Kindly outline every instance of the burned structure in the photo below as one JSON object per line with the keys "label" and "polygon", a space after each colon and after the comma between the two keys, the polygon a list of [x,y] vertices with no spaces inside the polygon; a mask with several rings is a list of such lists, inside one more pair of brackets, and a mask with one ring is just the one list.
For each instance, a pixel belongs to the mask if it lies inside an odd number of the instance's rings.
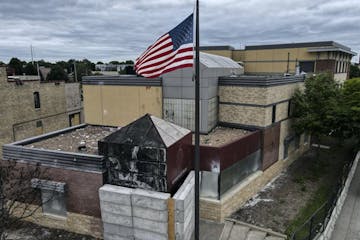
{"label": "burned structure", "polygon": [[174,193],[181,181],[191,169],[192,154],[191,149],[192,136],[191,131],[148,114],[104,138],[103,140],[99,141],[99,154],[104,156],[106,162],[107,176],[107,182],[110,184],[134,188],[141,188],[156,191]]}

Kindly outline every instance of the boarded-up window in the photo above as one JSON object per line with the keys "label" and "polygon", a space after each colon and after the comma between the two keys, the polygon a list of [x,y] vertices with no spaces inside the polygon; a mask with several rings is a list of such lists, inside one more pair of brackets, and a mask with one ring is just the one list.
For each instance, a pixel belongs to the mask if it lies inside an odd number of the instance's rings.
{"label": "boarded-up window", "polygon": [[300,72],[304,72],[309,73],[314,72],[315,66],[315,62],[313,61],[301,61],[299,62],[300,68]]}

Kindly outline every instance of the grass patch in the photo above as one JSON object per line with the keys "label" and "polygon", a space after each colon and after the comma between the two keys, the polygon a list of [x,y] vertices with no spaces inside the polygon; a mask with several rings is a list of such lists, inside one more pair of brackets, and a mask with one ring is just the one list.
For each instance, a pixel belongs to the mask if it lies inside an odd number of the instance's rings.
{"label": "grass patch", "polygon": [[[312,156],[313,163],[311,167],[308,171],[299,173],[300,174],[294,177],[294,182],[299,183],[302,190],[304,187],[304,195],[306,190],[306,181],[320,181],[319,187],[313,194],[310,199],[304,207],[300,209],[296,217],[291,221],[289,223],[285,233],[289,236],[300,227],[317,211],[312,224],[314,225],[321,224],[326,214],[326,207],[319,211],[318,210],[323,204],[327,203],[334,192],[335,187],[341,175],[343,166],[346,160],[352,159],[352,145],[348,146],[334,147],[330,150],[320,149],[319,159],[316,159],[316,155]],[[309,236],[310,223],[307,223],[296,235],[296,239],[302,239]],[[311,150],[316,152],[316,149]]]}
{"label": "grass patch", "polygon": [[[309,217],[325,203],[329,198],[332,192],[333,187],[334,186],[327,183],[325,183],[320,186],[306,206],[300,210],[300,211],[296,217],[289,225],[286,231],[287,236],[288,235],[292,234],[295,230],[307,221]],[[308,235],[308,233],[307,229],[304,229],[304,233],[300,232],[296,236],[304,237]],[[316,224],[318,223],[313,223]]]}

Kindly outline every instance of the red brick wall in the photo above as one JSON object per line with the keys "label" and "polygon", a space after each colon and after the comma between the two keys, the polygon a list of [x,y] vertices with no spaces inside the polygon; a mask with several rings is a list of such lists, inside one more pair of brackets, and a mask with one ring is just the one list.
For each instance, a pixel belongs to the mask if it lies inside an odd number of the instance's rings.
{"label": "red brick wall", "polygon": [[[100,173],[90,172],[86,172],[74,170],[66,170],[68,169],[49,167],[41,166],[42,177],[41,178],[53,181],[62,182],[66,183],[66,201],[67,211],[70,212],[92,216],[100,218],[101,217],[99,196],[98,191],[101,186],[103,186],[103,180],[104,174]],[[21,163],[17,163],[16,166],[18,168],[23,168],[32,171],[32,165]],[[2,163],[6,163],[6,161],[1,161]],[[30,181],[29,186],[30,188]]]}

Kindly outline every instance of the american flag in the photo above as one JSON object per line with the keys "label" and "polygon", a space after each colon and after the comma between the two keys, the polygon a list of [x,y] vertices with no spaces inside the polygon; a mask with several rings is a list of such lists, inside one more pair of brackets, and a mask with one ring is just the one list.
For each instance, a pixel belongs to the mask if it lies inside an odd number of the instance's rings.
{"label": "american flag", "polygon": [[169,32],[162,36],[141,55],[137,59],[135,63],[135,70],[137,74],[149,78],[153,78],[158,77],[163,74],[180,68],[191,67],[193,66],[193,52],[194,48],[193,43],[193,13],[190,16]]}

